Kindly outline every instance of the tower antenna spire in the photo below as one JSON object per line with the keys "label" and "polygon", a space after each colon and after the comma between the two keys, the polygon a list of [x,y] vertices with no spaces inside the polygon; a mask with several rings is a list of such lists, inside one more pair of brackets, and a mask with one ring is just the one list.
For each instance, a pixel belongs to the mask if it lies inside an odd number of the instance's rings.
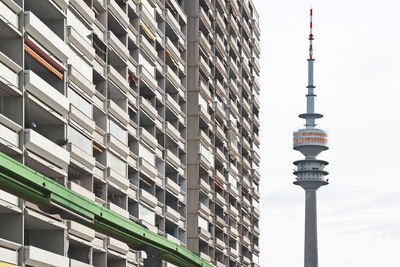
{"label": "tower antenna spire", "polygon": [[314,9],[310,8],[310,26],[309,43],[309,59],[313,59],[313,42],[314,38],[312,30],[313,30],[313,19],[312,21],[313,14],[313,10]]}

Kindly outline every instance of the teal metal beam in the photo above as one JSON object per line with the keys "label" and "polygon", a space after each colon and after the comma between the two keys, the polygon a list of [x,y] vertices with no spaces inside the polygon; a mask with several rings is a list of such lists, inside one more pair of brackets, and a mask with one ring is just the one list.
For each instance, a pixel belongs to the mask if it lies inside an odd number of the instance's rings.
{"label": "teal metal beam", "polygon": [[145,250],[150,247],[153,251],[157,251],[162,259],[181,267],[211,267],[215,266],[206,261],[187,249],[171,241],[148,230],[136,223],[127,219],[72,191],[60,184],[16,161],[8,156],[0,152],[0,188],[21,198],[36,204],[44,210],[54,213],[67,214],[74,220],[78,221],[95,230],[127,243],[131,247],[138,250]]}

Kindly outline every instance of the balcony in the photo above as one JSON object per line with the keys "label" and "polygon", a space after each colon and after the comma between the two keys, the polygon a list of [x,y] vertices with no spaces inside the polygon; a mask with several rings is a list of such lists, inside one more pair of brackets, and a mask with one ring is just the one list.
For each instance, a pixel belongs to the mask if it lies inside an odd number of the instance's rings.
{"label": "balcony", "polygon": [[212,49],[210,43],[205,35],[200,31],[199,32],[199,40],[200,44],[206,52],[210,54],[212,53]]}
{"label": "balcony", "polygon": [[89,43],[88,39],[81,36],[72,26],[68,26],[67,29],[67,34],[69,42],[71,43],[77,48],[91,61],[94,59],[95,55],[95,48]]}
{"label": "balcony", "polygon": [[88,131],[91,133],[93,133],[95,129],[95,123],[93,120],[72,104],[70,104],[70,107],[69,118],[73,120],[83,127]]}
{"label": "balcony", "polygon": [[228,184],[227,190],[232,194],[237,197],[238,195],[238,191],[236,187],[237,186],[231,185],[233,184]]}
{"label": "balcony", "polygon": [[172,14],[171,14],[170,10],[166,8],[164,10],[166,21],[170,26],[176,33],[177,36],[182,35],[180,28],[181,28],[179,24]]}
{"label": "balcony", "polygon": [[151,8],[151,10],[148,10],[143,4],[139,4],[139,8],[142,20],[143,18],[147,25],[149,25],[152,30],[155,31],[157,30],[157,23],[155,20],[155,9]]}
{"label": "balcony", "polygon": [[177,74],[167,65],[164,66],[166,77],[170,82],[174,84],[175,88],[179,88],[181,83],[181,81]]}
{"label": "balcony", "polygon": [[178,103],[168,94],[166,94],[165,97],[166,104],[176,115],[180,113],[180,107]]}
{"label": "balcony", "polygon": [[207,244],[208,242],[211,238],[211,234],[206,230],[201,227],[198,227],[198,234],[201,239],[207,241]]}
{"label": "balcony", "polygon": [[11,148],[12,146],[14,149],[18,149],[19,147],[19,136],[18,132],[15,131],[18,129],[14,129],[12,130],[2,124],[3,121],[6,120],[8,121],[8,118],[5,117],[0,114],[0,134],[1,132],[0,139],[0,143],[6,146]]}
{"label": "balcony", "polygon": [[144,128],[142,127],[140,127],[139,130],[139,135],[141,136],[142,140],[144,140],[151,148],[155,149],[158,145],[157,139]]}
{"label": "balcony", "polygon": [[149,72],[143,65],[139,66],[139,74],[142,82],[143,81],[152,91],[156,91],[158,87],[158,85],[157,80],[156,80],[154,75],[154,71]]}
{"label": "balcony", "polygon": [[208,216],[211,216],[211,210],[208,208],[210,207],[208,207],[202,203],[199,203],[199,212],[207,217],[205,218],[208,218]]}
{"label": "balcony", "polygon": [[[221,239],[217,238],[216,237],[215,242],[216,247],[217,247],[222,250],[224,250],[226,248],[226,244]],[[225,266],[224,264],[223,266]]]}
{"label": "balcony", "polygon": [[107,208],[112,211],[128,219],[129,219],[129,213],[126,209],[122,208],[119,206],[109,201],[107,203]]}
{"label": "balcony", "polygon": [[165,123],[165,127],[166,131],[172,138],[173,139],[178,143],[181,141],[181,135],[179,131],[173,126],[172,125],[172,124],[167,121]]}
{"label": "balcony", "polygon": [[222,31],[225,36],[228,36],[228,32],[226,26],[226,24],[223,17],[221,16],[220,12],[216,12],[216,22]]}
{"label": "balcony", "polygon": [[223,84],[218,80],[216,80],[215,85],[216,91],[217,93],[222,99],[223,100],[227,102],[227,96],[228,98],[226,91],[226,90]]}
{"label": "balcony", "polygon": [[237,208],[231,205],[230,205],[229,209],[229,213],[235,218],[239,216],[239,213]]}
{"label": "balcony", "polygon": [[25,30],[54,55],[61,61],[66,64],[68,57],[66,53],[70,49],[63,40],[57,35],[44,23],[30,11],[24,11],[25,21]]}
{"label": "balcony", "polygon": [[64,116],[68,115],[69,107],[69,100],[61,93],[31,70],[24,71],[25,75],[25,89],[37,97],[47,105],[55,110],[60,114]]}
{"label": "balcony", "polygon": [[67,222],[68,232],[88,241],[91,241],[95,239],[95,231],[92,229],[88,227],[74,221],[69,221]]}
{"label": "balcony", "polygon": [[[91,25],[95,20],[95,14],[93,10],[86,4],[84,0],[69,0],[69,3],[76,8],[76,9]],[[64,1],[68,2],[67,0]]]}
{"label": "balcony", "polygon": [[129,22],[129,18],[126,14],[118,5],[115,0],[107,0],[107,3],[108,9],[122,25],[124,28],[128,28]]}
{"label": "balcony", "polygon": [[25,246],[24,249],[24,253],[25,265],[37,266],[46,267],[69,267],[69,258],[50,252],[49,251],[32,246]]}
{"label": "balcony", "polygon": [[128,80],[124,77],[116,70],[110,65],[108,65],[108,76],[113,83],[121,90],[125,93],[127,93],[129,89],[129,84]]}
{"label": "balcony", "polygon": [[129,147],[122,142],[122,141],[115,137],[111,134],[107,134],[107,142],[108,146],[116,151],[125,158],[129,155]]}
{"label": "balcony", "polygon": [[237,83],[234,81],[232,79],[229,85],[229,87],[231,91],[232,92],[237,96],[239,97],[239,89]]}
{"label": "balcony", "polygon": [[[14,8],[13,10],[11,9],[6,5],[2,2],[0,2],[0,10],[2,11],[1,15],[2,19],[6,20],[6,24],[8,24],[8,23],[14,27],[14,30],[18,30],[19,28],[19,23],[18,16],[19,15],[15,14],[20,12],[20,7]],[[14,4],[15,6],[17,5],[15,4]]]}
{"label": "balcony", "polygon": [[108,43],[111,47],[122,59],[127,60],[128,60],[129,56],[129,51],[127,47],[114,35],[112,31],[108,30],[106,35],[108,42]]}
{"label": "balcony", "polygon": [[20,66],[1,52],[0,53],[0,84],[3,85],[3,84],[9,87],[10,87],[16,91],[19,92],[19,73],[22,69]]}
{"label": "balcony", "polygon": [[94,267],[94,266],[80,261],[70,258],[70,266],[73,267]]}
{"label": "balcony", "polygon": [[199,113],[200,117],[202,117],[207,123],[211,123],[212,121],[211,116],[208,112],[208,111],[203,108],[199,106]]}
{"label": "balcony", "polygon": [[139,167],[141,172],[145,173],[145,174],[153,179],[157,176],[157,169],[143,158],[139,158]]}
{"label": "balcony", "polygon": [[157,111],[153,106],[148,100],[141,96],[139,99],[140,105],[143,110],[149,115],[151,119],[156,120],[158,115]]}
{"label": "balcony", "polygon": [[69,152],[64,149],[38,133],[31,129],[25,129],[25,147],[28,149],[62,168],[66,168],[69,164],[70,160],[70,156]]}
{"label": "balcony", "polygon": [[238,25],[236,21],[232,16],[231,14],[231,17],[229,21],[230,26],[233,31],[235,32],[236,36],[241,36],[240,31]]}
{"label": "balcony", "polygon": [[170,220],[174,222],[178,222],[180,220],[180,216],[179,212],[178,212],[174,209],[169,206],[165,206],[165,213],[166,217],[170,219]]}
{"label": "balcony", "polygon": [[209,184],[203,179],[200,178],[199,181],[199,187],[204,190],[207,194],[211,192],[211,188]]}
{"label": "balcony", "polygon": [[230,68],[234,73],[237,77],[240,77],[240,72],[236,62],[231,58],[230,59]]}
{"label": "balcony", "polygon": [[200,132],[199,136],[201,141],[208,146],[211,146],[212,145],[211,140],[208,136],[204,131],[200,131]]}
{"label": "balcony", "polygon": [[206,60],[201,56],[199,56],[199,66],[202,71],[207,75],[205,76],[210,78],[213,77],[212,72],[211,74],[211,69],[208,64]]}
{"label": "balcony", "polygon": [[74,182],[70,182],[72,181],[68,182],[68,188],[73,191],[84,197],[93,201],[95,201],[95,194],[91,192],[85,188],[81,186]]}
{"label": "balcony", "polygon": [[84,91],[91,97],[93,97],[95,93],[96,89],[95,90],[95,85],[77,70],[71,65],[68,65],[68,74],[69,82],[72,82]]}
{"label": "balcony", "polygon": [[129,252],[129,246],[125,243],[116,239],[112,238],[113,237],[108,237],[107,240],[107,247],[110,249],[125,255],[126,254]]}
{"label": "balcony", "polygon": [[106,171],[106,180],[107,180],[118,186],[123,191],[128,189],[129,187],[129,180],[116,172],[110,168],[107,168]]}
{"label": "balcony", "polygon": [[253,38],[252,38],[251,42],[254,53],[257,57],[260,55],[261,47],[260,49],[259,41],[257,39]]}
{"label": "balcony", "polygon": [[215,193],[215,201],[221,205],[221,206],[225,206],[226,202],[223,196],[218,193]]}
{"label": "balcony", "polygon": [[200,19],[206,27],[210,33],[213,32],[212,25],[210,20],[208,16],[202,7],[201,9],[200,7],[199,17]]}
{"label": "balcony", "polygon": [[250,105],[244,97],[242,100],[242,106],[244,109],[248,114],[252,114],[253,112],[253,111]]}
{"label": "balcony", "polygon": [[226,80],[228,77],[227,68],[227,64],[224,64],[219,57],[216,57],[215,64],[216,67],[219,71],[224,77]]}
{"label": "balcony", "polygon": [[237,238],[239,235],[238,230],[235,228],[231,226],[230,228],[229,226],[229,234],[234,237]]}
{"label": "balcony", "polygon": [[171,179],[167,177],[165,179],[165,187],[170,190],[176,195],[178,195],[179,194],[181,190],[180,186]]}
{"label": "balcony", "polygon": [[81,149],[77,146],[71,143],[69,143],[67,147],[67,149],[70,153],[70,157],[81,163],[90,170],[94,170],[93,169],[95,165],[95,158],[91,155]]}
{"label": "balcony", "polygon": [[176,168],[178,168],[179,167],[181,163],[179,158],[177,156],[167,149],[165,149],[164,152],[164,158]]}
{"label": "balcony", "polygon": [[139,192],[140,200],[144,201],[146,203],[152,207],[155,207],[157,204],[157,198],[143,189],[140,189]]}
{"label": "balcony", "polygon": [[107,102],[108,111],[119,120],[122,124],[127,125],[129,122],[129,114],[114,102],[112,100],[108,99]]}

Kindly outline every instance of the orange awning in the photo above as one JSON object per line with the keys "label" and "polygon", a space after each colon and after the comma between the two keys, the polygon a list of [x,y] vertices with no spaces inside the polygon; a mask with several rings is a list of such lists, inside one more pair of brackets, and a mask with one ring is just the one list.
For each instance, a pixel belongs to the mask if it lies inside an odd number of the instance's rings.
{"label": "orange awning", "polygon": [[63,78],[63,74],[56,69],[40,56],[34,51],[25,44],[24,46],[24,50],[31,56],[41,64],[47,69],[55,75],[60,79],[62,80]]}

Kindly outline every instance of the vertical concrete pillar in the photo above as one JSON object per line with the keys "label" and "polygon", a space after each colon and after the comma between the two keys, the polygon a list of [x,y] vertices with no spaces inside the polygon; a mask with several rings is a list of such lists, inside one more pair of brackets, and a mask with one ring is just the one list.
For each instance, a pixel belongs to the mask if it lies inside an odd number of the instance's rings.
{"label": "vertical concrete pillar", "polygon": [[304,260],[304,267],[318,267],[318,256],[317,233],[317,220],[316,193],[316,189],[306,189],[305,192],[305,244],[304,251],[305,255]]}

